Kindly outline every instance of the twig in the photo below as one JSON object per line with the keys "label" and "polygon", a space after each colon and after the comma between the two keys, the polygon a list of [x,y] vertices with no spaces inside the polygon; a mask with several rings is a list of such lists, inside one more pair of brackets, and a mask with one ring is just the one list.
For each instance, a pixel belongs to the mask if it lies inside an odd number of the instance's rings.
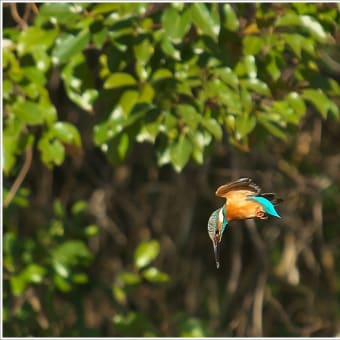
{"label": "twig", "polygon": [[263,336],[263,309],[264,293],[267,279],[267,275],[266,271],[264,271],[259,274],[254,294],[253,311],[252,320],[253,325],[252,336],[260,337]]}
{"label": "twig", "polygon": [[11,202],[26,176],[29,169],[31,165],[33,152],[32,151],[32,147],[30,147],[26,149],[25,157],[25,161],[21,170],[18,176],[13,184],[4,201],[4,207],[7,208]]}
{"label": "twig", "polygon": [[10,5],[12,18],[18,23],[20,27],[25,28],[27,27],[27,24],[25,20],[21,18],[18,12],[16,3],[11,3]]}
{"label": "twig", "polygon": [[266,291],[266,300],[272,307],[272,308],[276,310],[280,318],[290,332],[296,333],[299,337],[301,335],[300,332],[301,332],[299,328],[294,325],[289,316],[285,310],[280,302],[268,291]]}

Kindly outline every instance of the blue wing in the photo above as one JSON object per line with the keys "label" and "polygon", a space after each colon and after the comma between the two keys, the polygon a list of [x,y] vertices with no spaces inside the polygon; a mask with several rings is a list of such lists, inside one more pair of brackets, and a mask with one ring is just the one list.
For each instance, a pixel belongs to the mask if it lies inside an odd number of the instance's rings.
{"label": "blue wing", "polygon": [[264,210],[266,213],[276,217],[281,218],[279,214],[277,212],[273,204],[267,199],[263,197],[257,196],[253,196],[248,198],[256,201],[260,204],[261,204],[264,209]]}

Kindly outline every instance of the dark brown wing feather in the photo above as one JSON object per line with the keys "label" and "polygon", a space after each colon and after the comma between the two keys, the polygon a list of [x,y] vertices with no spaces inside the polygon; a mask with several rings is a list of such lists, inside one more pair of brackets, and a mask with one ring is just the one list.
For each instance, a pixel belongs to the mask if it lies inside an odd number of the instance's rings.
{"label": "dark brown wing feather", "polygon": [[267,199],[272,202],[273,205],[276,206],[282,202],[283,202],[283,199],[281,198],[276,197],[276,194],[274,193],[263,193],[259,195]]}
{"label": "dark brown wing feather", "polygon": [[254,195],[261,196],[271,201],[273,205],[277,205],[283,201],[281,198],[277,198],[275,193],[261,193],[261,188],[256,184],[249,178],[242,178],[237,180],[221,186],[217,188],[216,192],[216,196],[225,198],[227,200],[231,203],[231,201],[247,199],[249,195]]}
{"label": "dark brown wing feather", "polygon": [[224,197],[227,198],[226,196],[228,192],[238,190],[236,191],[240,190],[249,192],[249,194],[254,194],[258,195],[261,191],[260,187],[253,182],[250,178],[242,178],[240,179],[232,182],[221,186],[216,190],[216,196],[220,197]]}

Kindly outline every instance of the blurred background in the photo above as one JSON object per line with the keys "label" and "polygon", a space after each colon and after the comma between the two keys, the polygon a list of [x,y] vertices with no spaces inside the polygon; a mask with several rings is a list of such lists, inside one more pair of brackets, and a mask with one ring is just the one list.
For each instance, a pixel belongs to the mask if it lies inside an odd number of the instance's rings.
{"label": "blurred background", "polygon": [[[2,3],[3,19],[3,124],[2,143],[3,177],[3,294],[2,319],[4,336],[102,337],[129,336],[227,337],[238,336],[335,336],[340,334],[340,158],[339,149],[340,57],[339,4],[132,3],[33,3]],[[215,196],[216,187],[241,177],[251,177],[264,191],[277,193],[285,201],[277,208],[283,219],[250,220],[231,223],[224,233],[221,250],[221,268],[216,270],[212,245],[207,232],[207,222],[211,213],[224,202]]]}

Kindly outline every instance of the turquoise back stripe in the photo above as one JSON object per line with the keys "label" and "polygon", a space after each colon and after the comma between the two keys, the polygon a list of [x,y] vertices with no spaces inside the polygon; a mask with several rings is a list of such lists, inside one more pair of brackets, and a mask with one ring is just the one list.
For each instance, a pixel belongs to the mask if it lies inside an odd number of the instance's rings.
{"label": "turquoise back stripe", "polygon": [[263,197],[257,196],[253,196],[249,198],[252,199],[256,201],[260,204],[261,204],[264,209],[264,210],[266,213],[276,217],[281,218],[279,214],[277,212],[273,204],[267,199]]}

